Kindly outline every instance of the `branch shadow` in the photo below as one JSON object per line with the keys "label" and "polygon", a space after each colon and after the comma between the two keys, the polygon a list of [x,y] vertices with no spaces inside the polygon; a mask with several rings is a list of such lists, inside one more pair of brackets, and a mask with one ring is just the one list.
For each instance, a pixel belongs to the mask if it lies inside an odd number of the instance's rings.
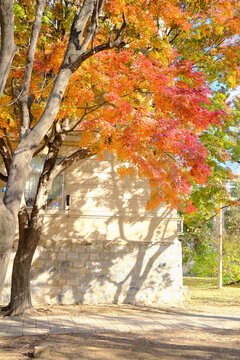
{"label": "branch shadow", "polygon": [[32,266],[31,279],[33,299],[36,303],[46,302],[51,303],[120,303],[146,305],[159,305],[163,302],[168,303],[182,302],[181,263],[181,250],[177,241],[177,216],[164,206],[154,211],[146,212],[145,207],[146,202],[149,197],[149,189],[147,179],[132,178],[128,176],[121,179],[116,170],[118,164],[110,153],[106,153],[102,162],[99,163],[96,157],[81,161],[70,168],[66,173],[66,194],[71,194],[71,206],[69,210],[59,211],[47,210],[45,217],[41,242],[35,255]]}

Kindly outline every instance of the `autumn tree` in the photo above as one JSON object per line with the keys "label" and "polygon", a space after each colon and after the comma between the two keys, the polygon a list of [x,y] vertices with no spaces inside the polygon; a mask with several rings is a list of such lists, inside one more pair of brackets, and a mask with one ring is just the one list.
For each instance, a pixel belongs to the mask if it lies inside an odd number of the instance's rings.
{"label": "autumn tree", "polygon": [[[121,48],[125,44],[122,40],[122,33],[125,26],[125,21],[120,28],[115,30],[112,35],[108,34],[108,38],[99,45],[95,45],[94,41],[97,31],[98,21],[104,2],[91,0],[85,1],[76,10],[63,60],[55,78],[43,112],[38,121],[33,122],[29,108],[31,81],[34,59],[44,10],[46,6],[46,0],[39,0],[37,3],[36,12],[32,24],[32,29],[25,64],[25,71],[17,90],[19,93],[17,97],[19,104],[19,117],[17,146],[13,153],[10,167],[7,168],[8,174],[8,180],[6,190],[3,201],[0,205],[0,227],[1,231],[0,246],[0,260],[1,268],[0,273],[1,287],[3,282],[10,252],[12,247],[17,218],[25,183],[28,176],[31,170],[30,163],[35,150],[56,118],[65,90],[71,78],[74,73],[86,59],[90,58],[92,55],[101,51],[113,48]],[[1,35],[2,39],[1,46],[1,51],[2,61],[5,65],[4,72],[0,81],[4,85],[6,81],[6,75],[10,67],[13,56],[13,52],[14,46],[9,47],[6,43],[9,39],[13,44],[13,38],[12,34],[13,28],[13,1],[2,1],[0,4]],[[3,132],[9,130],[7,124],[12,121],[6,114],[4,108],[2,116],[4,119],[2,125]],[[3,137],[1,140],[1,154],[6,152],[6,144]],[[31,1],[22,1],[23,9],[29,6],[33,6]],[[29,17],[27,21],[29,24]],[[25,29],[25,36],[27,32]]]}
{"label": "autumn tree", "polygon": [[[115,153],[118,159],[133,163],[139,175],[148,177],[152,191],[147,208],[153,208],[164,202],[171,206],[190,211],[194,209],[188,198],[194,183],[204,183],[211,174],[211,167],[206,161],[208,153],[199,135],[209,126],[220,127],[229,120],[228,109],[215,106],[210,99],[209,83],[218,80],[230,87],[236,85],[239,77],[237,61],[239,43],[235,36],[239,30],[237,19],[239,5],[234,1],[220,1],[217,6],[211,1],[167,1],[161,2],[140,0],[135,2],[86,0],[75,4],[69,1],[52,1],[48,3],[38,0],[36,10],[33,1],[20,1],[14,4],[16,31],[15,38],[18,48],[1,102],[1,129],[0,152],[7,172],[0,175],[7,183],[6,190],[1,208],[1,233],[0,244],[2,264],[7,264],[7,255],[11,251],[17,215],[19,219],[19,246],[14,263],[11,300],[8,308],[9,314],[20,313],[31,306],[29,286],[29,275],[32,257],[40,237],[44,212],[52,182],[55,176],[79,159],[102,153],[106,148]],[[46,149],[47,153],[32,211],[28,212],[22,196],[26,180],[30,172],[30,160]],[[78,133],[81,138],[80,149],[57,163],[57,158],[65,136]],[[128,166],[121,166],[118,171],[123,175],[134,170]],[[4,271],[2,266],[0,276],[4,280]],[[14,51],[8,59],[10,65]]]}
{"label": "autumn tree", "polygon": [[186,231],[185,238],[186,242],[195,242],[196,247],[204,238],[204,227],[216,217],[219,215],[220,208],[225,209],[232,206],[237,206],[240,200],[238,196],[233,197],[227,184],[236,182],[238,171],[236,173],[235,168],[238,167],[240,147],[239,144],[239,127],[240,123],[239,100],[238,96],[231,98],[231,102],[229,102],[229,95],[221,92],[216,94],[212,101],[214,103],[218,102],[218,107],[224,108],[226,103],[230,105],[231,117],[231,124],[225,124],[221,127],[211,127],[206,130],[200,135],[201,141],[208,151],[208,155],[206,161],[211,168],[213,176],[208,178],[204,186],[197,185],[193,186],[190,198],[192,203],[196,207],[197,211],[191,214],[182,213],[185,224]]}

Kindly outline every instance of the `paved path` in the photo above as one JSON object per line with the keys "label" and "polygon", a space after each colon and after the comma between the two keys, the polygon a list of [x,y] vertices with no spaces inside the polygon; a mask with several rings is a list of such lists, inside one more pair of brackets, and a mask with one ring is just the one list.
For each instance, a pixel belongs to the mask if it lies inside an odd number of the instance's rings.
{"label": "paved path", "polygon": [[227,315],[219,315],[188,313],[162,312],[164,313],[153,313],[124,315],[98,314],[88,314],[84,313],[77,316],[71,316],[67,315],[59,316],[31,317],[27,318],[21,317],[16,317],[0,318],[0,336],[15,336],[30,335],[53,334],[79,333],[94,332],[135,332],[178,329],[198,329],[202,330],[207,329],[229,329],[233,330],[240,329],[240,313],[235,317]]}

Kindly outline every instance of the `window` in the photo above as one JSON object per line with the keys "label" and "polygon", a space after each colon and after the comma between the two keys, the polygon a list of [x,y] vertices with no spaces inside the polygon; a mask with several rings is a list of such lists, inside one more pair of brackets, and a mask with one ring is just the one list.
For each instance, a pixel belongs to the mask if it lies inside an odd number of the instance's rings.
{"label": "window", "polygon": [[[45,156],[39,156],[31,160],[32,172],[29,177],[26,183],[24,192],[26,203],[29,208],[33,206],[36,193],[39,179],[44,166]],[[61,173],[54,179],[51,190],[49,195],[47,207],[51,209],[63,209],[64,205],[63,199],[64,195],[64,175],[65,174]],[[61,157],[57,161],[57,163],[61,161]]]}
{"label": "window", "polygon": [[177,231],[178,235],[182,235],[183,233],[183,221],[184,220],[181,219],[177,220]]}

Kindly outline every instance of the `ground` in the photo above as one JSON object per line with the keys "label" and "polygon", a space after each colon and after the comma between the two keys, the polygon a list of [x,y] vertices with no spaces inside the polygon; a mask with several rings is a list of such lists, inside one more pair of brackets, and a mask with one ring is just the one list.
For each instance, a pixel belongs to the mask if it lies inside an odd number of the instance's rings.
{"label": "ground", "polygon": [[[202,359],[235,360],[240,359],[240,339],[239,330],[222,330],[210,329],[204,330],[177,329],[152,332],[95,334],[43,335],[39,336],[9,337],[0,338],[0,360],[26,360],[32,358],[34,346],[47,346],[50,352],[44,360],[156,360],[163,359],[170,360],[181,359],[198,360]],[[185,308],[179,309],[164,309],[166,312],[170,311],[191,313],[196,311],[214,314],[227,314],[240,317],[240,287],[217,290],[212,280],[187,278],[184,284],[191,287],[191,300],[185,301]],[[142,312],[146,313],[149,309],[144,307],[140,308],[129,306],[88,306],[76,305],[74,306],[58,306],[44,307],[36,309],[37,316],[65,314],[77,315],[82,312],[92,314],[106,313],[110,315],[125,314],[138,314],[140,319]],[[161,308],[154,311],[164,311]]]}
{"label": "ground", "polygon": [[170,332],[169,331],[135,334],[131,333],[86,335],[82,334],[80,336],[75,334],[69,335],[36,336],[24,337],[6,338],[0,340],[0,358],[3,360],[26,360],[32,357],[33,348],[40,345],[49,346],[51,356],[46,360],[130,360],[155,360],[164,359],[168,360],[183,359],[195,360],[200,359],[217,359],[240,359],[240,339],[238,331],[220,331],[216,332],[190,331],[175,330]]}

